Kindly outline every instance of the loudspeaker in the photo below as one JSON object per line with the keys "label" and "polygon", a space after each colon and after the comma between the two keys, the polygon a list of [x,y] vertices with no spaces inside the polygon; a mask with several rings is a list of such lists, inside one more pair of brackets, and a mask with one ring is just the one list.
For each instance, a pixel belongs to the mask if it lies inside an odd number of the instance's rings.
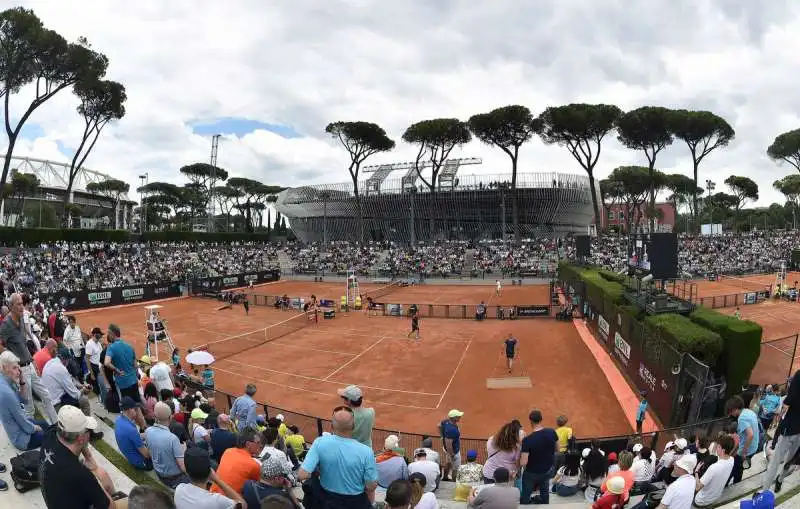
{"label": "loudspeaker", "polygon": [[673,233],[654,233],[650,235],[650,245],[648,249],[648,253],[650,264],[650,271],[654,278],[659,280],[678,279],[678,258],[677,254],[678,248],[677,235]]}
{"label": "loudspeaker", "polygon": [[581,235],[575,237],[577,256],[578,259],[587,258],[591,257],[591,243],[589,235]]}

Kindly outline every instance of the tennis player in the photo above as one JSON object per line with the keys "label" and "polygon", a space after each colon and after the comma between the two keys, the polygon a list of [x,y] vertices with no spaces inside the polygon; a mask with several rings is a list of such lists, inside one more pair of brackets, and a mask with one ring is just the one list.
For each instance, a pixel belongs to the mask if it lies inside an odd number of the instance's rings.
{"label": "tennis player", "polygon": [[502,292],[502,284],[500,280],[496,280],[496,296],[501,296]]}
{"label": "tennis player", "polygon": [[249,316],[249,296],[246,292],[243,295],[243,301],[242,303],[247,316],[248,314]]}
{"label": "tennis player", "polygon": [[420,339],[419,318],[418,310],[414,310],[411,315],[411,330],[407,337],[411,338],[410,337],[415,334],[415,339],[418,340]]}
{"label": "tennis player", "polygon": [[512,333],[509,333],[507,338],[504,341],[504,350],[506,355],[508,372],[509,374],[512,373],[512,369],[514,358],[516,357],[518,341],[513,335]]}

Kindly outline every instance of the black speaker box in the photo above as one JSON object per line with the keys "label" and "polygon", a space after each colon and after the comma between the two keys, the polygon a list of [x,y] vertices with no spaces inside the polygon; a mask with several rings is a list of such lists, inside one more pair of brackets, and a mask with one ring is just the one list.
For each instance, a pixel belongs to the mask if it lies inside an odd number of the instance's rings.
{"label": "black speaker box", "polygon": [[655,279],[665,280],[678,278],[678,250],[677,235],[673,233],[654,233],[650,235],[650,244],[648,250],[648,255],[650,263],[650,271]]}
{"label": "black speaker box", "polygon": [[575,237],[577,256],[579,259],[583,258],[587,258],[591,256],[591,243],[589,235],[581,235]]}

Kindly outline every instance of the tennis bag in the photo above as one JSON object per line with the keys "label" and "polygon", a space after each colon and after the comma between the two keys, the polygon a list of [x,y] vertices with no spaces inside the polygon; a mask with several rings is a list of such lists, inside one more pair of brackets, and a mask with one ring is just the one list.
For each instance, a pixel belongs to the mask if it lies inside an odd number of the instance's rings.
{"label": "tennis bag", "polygon": [[39,468],[41,461],[41,451],[37,449],[24,452],[14,457],[10,460],[11,468],[10,474],[15,488],[18,492],[22,493],[41,487]]}

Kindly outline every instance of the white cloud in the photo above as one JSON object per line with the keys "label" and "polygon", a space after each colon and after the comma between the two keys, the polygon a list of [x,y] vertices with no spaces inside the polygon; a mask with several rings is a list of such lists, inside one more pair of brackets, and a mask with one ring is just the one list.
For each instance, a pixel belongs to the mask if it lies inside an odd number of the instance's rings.
{"label": "white cloud", "polygon": [[[800,127],[800,102],[795,82],[800,70],[796,24],[800,21],[800,6],[786,0],[775,0],[766,5],[739,0],[722,3],[709,0],[633,2],[577,0],[475,2],[471,0],[382,2],[375,0],[326,1],[188,0],[126,2],[31,0],[20,3],[35,10],[45,24],[73,40],[82,35],[112,60],[108,77],[126,84],[129,99],[126,118],[104,132],[86,166],[138,185],[137,175],[148,170],[152,180],[180,181],[179,166],[209,159],[210,139],[193,134],[187,122],[235,116],[294,127],[303,137],[289,140],[264,130],[225,139],[219,148],[219,164],[233,174],[279,185],[348,181],[346,153],[324,134],[324,125],[333,120],[369,120],[383,125],[398,144],[398,150],[377,156],[370,163],[411,160],[414,150],[399,141],[403,131],[411,122],[427,118],[456,116],[462,118],[505,104],[526,104],[536,113],[548,106],[574,102],[605,102],[629,109],[648,104],[711,110],[728,119],[738,133],[730,147],[711,154],[701,167],[701,177],[721,181],[730,174],[750,176],[761,185],[761,204],[783,200],[771,187],[772,181],[791,171],[768,160],[764,151],[778,133]],[[57,142],[73,148],[83,130],[74,98],[66,91],[40,108],[29,121],[44,128],[43,138],[20,141],[14,154],[61,160]],[[522,149],[520,171],[582,171],[565,149],[534,141]],[[498,173],[509,169],[507,156],[476,141],[458,151],[458,155],[483,157],[482,173]],[[643,163],[643,157],[608,139],[597,171],[602,178],[617,165]],[[683,142],[677,142],[660,156],[662,169],[689,174],[691,167]],[[17,116],[24,101],[14,97],[12,114]]]}

